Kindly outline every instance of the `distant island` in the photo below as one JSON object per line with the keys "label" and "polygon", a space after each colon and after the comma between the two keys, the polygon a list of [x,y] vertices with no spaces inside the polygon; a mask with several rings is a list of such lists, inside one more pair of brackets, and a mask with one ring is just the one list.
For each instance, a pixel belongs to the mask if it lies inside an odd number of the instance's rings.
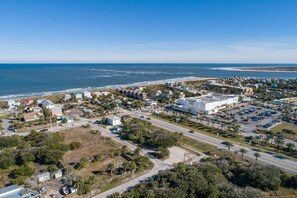
{"label": "distant island", "polygon": [[297,72],[297,68],[296,66],[286,67],[282,67],[273,66],[269,67],[244,67],[228,68],[224,68],[224,70],[228,70],[245,71],[250,71],[267,72]]}

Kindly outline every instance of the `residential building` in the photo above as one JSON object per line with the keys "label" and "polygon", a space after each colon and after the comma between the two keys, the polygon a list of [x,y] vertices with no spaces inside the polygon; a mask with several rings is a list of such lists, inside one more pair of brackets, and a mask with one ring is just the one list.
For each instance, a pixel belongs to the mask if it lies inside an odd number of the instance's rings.
{"label": "residential building", "polygon": [[63,100],[66,102],[70,100],[71,100],[71,94],[65,94]]}
{"label": "residential building", "polygon": [[37,106],[33,107],[32,106],[32,111],[36,113],[41,113],[42,109],[41,107]]}
{"label": "residential building", "polygon": [[39,119],[39,115],[35,112],[32,112],[28,113],[24,113],[23,116],[23,120],[27,122],[28,121],[34,121]]}
{"label": "residential building", "polygon": [[107,119],[107,124],[114,126],[122,124],[121,123],[121,118],[117,116],[111,115],[113,116],[108,116]]}
{"label": "residential building", "polygon": [[73,94],[75,98],[79,100],[83,98],[82,93],[80,92],[74,92]]}
{"label": "residential building", "polygon": [[38,182],[44,182],[50,180],[50,172],[45,172],[43,173],[42,173],[38,175],[37,174],[37,178]]}
{"label": "residential building", "polygon": [[54,108],[54,103],[49,100],[44,100],[41,102],[41,106],[45,108],[50,109]]}
{"label": "residential building", "polygon": [[47,99],[41,99],[43,98],[39,99],[36,100],[38,105],[39,105],[45,100]]}
{"label": "residential building", "polygon": [[151,90],[149,94],[150,98],[155,99],[159,97],[162,93],[162,91],[160,90]]}
{"label": "residential building", "polygon": [[83,97],[84,99],[88,99],[92,98],[92,96],[91,92],[87,91],[84,91],[83,93]]}
{"label": "residential building", "polygon": [[110,95],[110,92],[92,92],[92,95],[101,96],[106,96]]}
{"label": "residential building", "polygon": [[145,106],[153,106],[157,105],[157,102],[153,100],[147,99],[145,101]]}
{"label": "residential building", "polygon": [[176,104],[171,107],[175,110],[186,112],[191,114],[196,115],[201,112],[208,114],[210,114],[218,112],[218,110],[222,109],[229,105],[233,105],[237,103],[238,103],[238,101],[239,97],[234,95],[227,95],[211,94],[213,95],[209,95],[191,98],[179,98]]}
{"label": "residential building", "polygon": [[51,110],[52,112],[52,116],[56,116],[59,120],[63,115],[62,110],[62,107],[60,106],[55,105]]}
{"label": "residential building", "polygon": [[60,169],[58,170],[57,171],[53,173],[55,179],[61,178],[63,175],[62,170]]}
{"label": "residential building", "polygon": [[34,102],[33,98],[26,98],[21,100],[22,104],[26,105],[27,106],[33,103]]}
{"label": "residential building", "polygon": [[7,107],[10,109],[20,106],[20,102],[16,100],[8,100],[7,103]]}

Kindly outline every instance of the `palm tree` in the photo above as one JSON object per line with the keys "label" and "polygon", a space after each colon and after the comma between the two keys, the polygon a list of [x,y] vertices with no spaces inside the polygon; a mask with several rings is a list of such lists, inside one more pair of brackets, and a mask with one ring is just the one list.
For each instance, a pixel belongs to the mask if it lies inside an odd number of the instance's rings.
{"label": "palm tree", "polygon": [[243,161],[244,153],[245,155],[248,151],[246,149],[242,148],[238,151],[241,153],[242,157],[242,161]]}
{"label": "palm tree", "polygon": [[290,154],[291,157],[292,153],[292,152],[296,145],[293,143],[287,143],[286,145],[289,150]]}
{"label": "palm tree", "polygon": [[228,149],[228,155],[229,157],[231,147],[235,146],[231,143],[229,142],[225,142],[227,143],[225,144]]}
{"label": "palm tree", "polygon": [[256,157],[256,161],[257,163],[257,159],[262,156],[260,154],[260,153],[256,152],[255,154],[254,152],[255,159]]}
{"label": "palm tree", "polygon": [[284,140],[280,139],[281,138],[277,138],[275,141],[275,142],[277,145],[277,155],[279,152],[279,150],[281,146],[285,143]]}
{"label": "palm tree", "polygon": [[111,176],[112,176],[114,168],[115,168],[115,165],[112,163],[110,163],[109,165],[108,163],[107,170],[111,171],[110,172]]}

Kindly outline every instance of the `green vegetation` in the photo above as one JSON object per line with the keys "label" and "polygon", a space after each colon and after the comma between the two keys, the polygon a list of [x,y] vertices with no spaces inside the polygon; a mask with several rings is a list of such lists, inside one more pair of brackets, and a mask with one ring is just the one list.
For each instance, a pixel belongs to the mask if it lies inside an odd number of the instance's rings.
{"label": "green vegetation", "polygon": [[[267,138],[261,139],[261,137],[255,137],[251,136],[249,137],[245,137],[238,135],[236,131],[231,130],[231,132],[227,131],[223,131],[219,129],[214,128],[198,123],[191,121],[186,115],[177,120],[175,116],[170,116],[165,114],[161,114],[158,116],[154,116],[155,118],[171,122],[172,123],[192,130],[196,130],[207,135],[227,141],[231,143],[235,143],[247,146],[247,147],[254,148],[258,149],[264,152],[275,152],[276,154],[283,155],[292,159],[297,158],[297,152],[295,148],[289,147],[285,145],[283,140],[276,136],[267,136]],[[273,138],[275,143],[270,143]]]}
{"label": "green vegetation", "polygon": [[[65,152],[69,149],[69,145],[63,143],[63,136],[59,133],[54,133],[50,134],[40,133],[33,131],[28,135],[24,137],[20,136],[0,137],[0,169],[8,169],[12,167],[16,166],[17,168],[12,175],[13,181],[15,183],[22,184],[25,178],[32,175],[34,171],[32,172],[30,167],[32,167],[27,164],[50,165],[56,165],[62,157]],[[26,172],[26,174],[23,173]]]}
{"label": "green vegetation", "polygon": [[269,131],[268,132],[269,134],[282,136],[283,137],[295,140],[297,136],[297,126],[295,126],[291,124],[286,123],[282,123],[274,127]]}
{"label": "green vegetation", "polygon": [[195,165],[186,165],[182,163],[177,164],[174,169],[159,173],[156,178],[137,185],[128,191],[122,194],[116,193],[108,197],[111,198],[128,198],[160,197],[177,197],[181,198],[190,197],[198,197],[202,198],[206,197],[221,198],[229,197],[240,198],[245,198],[254,197],[261,198],[268,194],[270,195],[279,194],[279,189],[281,189],[285,196],[288,191],[292,195],[297,195],[296,189],[289,189],[296,187],[296,176],[289,176],[284,172],[272,166],[268,166],[255,163],[247,164],[242,164],[228,157],[215,160],[211,158],[205,159],[202,163]]}
{"label": "green vegetation", "polygon": [[124,125],[122,133],[121,131],[121,136],[126,139],[132,141],[136,144],[147,146],[151,148],[167,148],[177,144],[178,138],[173,134],[165,131],[165,130],[154,127],[149,122],[141,120],[136,118],[132,118],[128,116],[127,116],[123,118],[123,125]]}

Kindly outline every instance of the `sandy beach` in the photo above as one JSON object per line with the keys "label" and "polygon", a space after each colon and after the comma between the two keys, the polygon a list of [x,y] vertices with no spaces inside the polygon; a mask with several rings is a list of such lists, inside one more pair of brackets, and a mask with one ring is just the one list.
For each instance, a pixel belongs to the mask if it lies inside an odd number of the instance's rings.
{"label": "sandy beach", "polygon": [[147,81],[135,83],[128,84],[122,85],[114,85],[101,87],[91,88],[85,88],[71,89],[63,91],[58,91],[55,93],[51,92],[47,94],[40,94],[36,93],[32,94],[27,94],[26,96],[22,97],[14,97],[10,98],[0,99],[0,101],[6,101],[11,99],[15,100],[19,100],[30,97],[32,98],[51,97],[55,96],[59,96],[63,95],[67,93],[71,93],[77,91],[110,91],[115,89],[131,87],[132,86],[149,86],[165,84],[167,82],[184,82],[201,81],[213,79],[216,79],[214,78],[213,78],[193,77],[184,77],[186,78],[174,79],[169,79],[154,81]]}
{"label": "sandy beach", "polygon": [[234,71],[239,71],[256,72],[297,72],[297,67],[292,67],[289,69],[277,67],[226,67],[222,68],[214,68],[212,69],[217,70]]}

